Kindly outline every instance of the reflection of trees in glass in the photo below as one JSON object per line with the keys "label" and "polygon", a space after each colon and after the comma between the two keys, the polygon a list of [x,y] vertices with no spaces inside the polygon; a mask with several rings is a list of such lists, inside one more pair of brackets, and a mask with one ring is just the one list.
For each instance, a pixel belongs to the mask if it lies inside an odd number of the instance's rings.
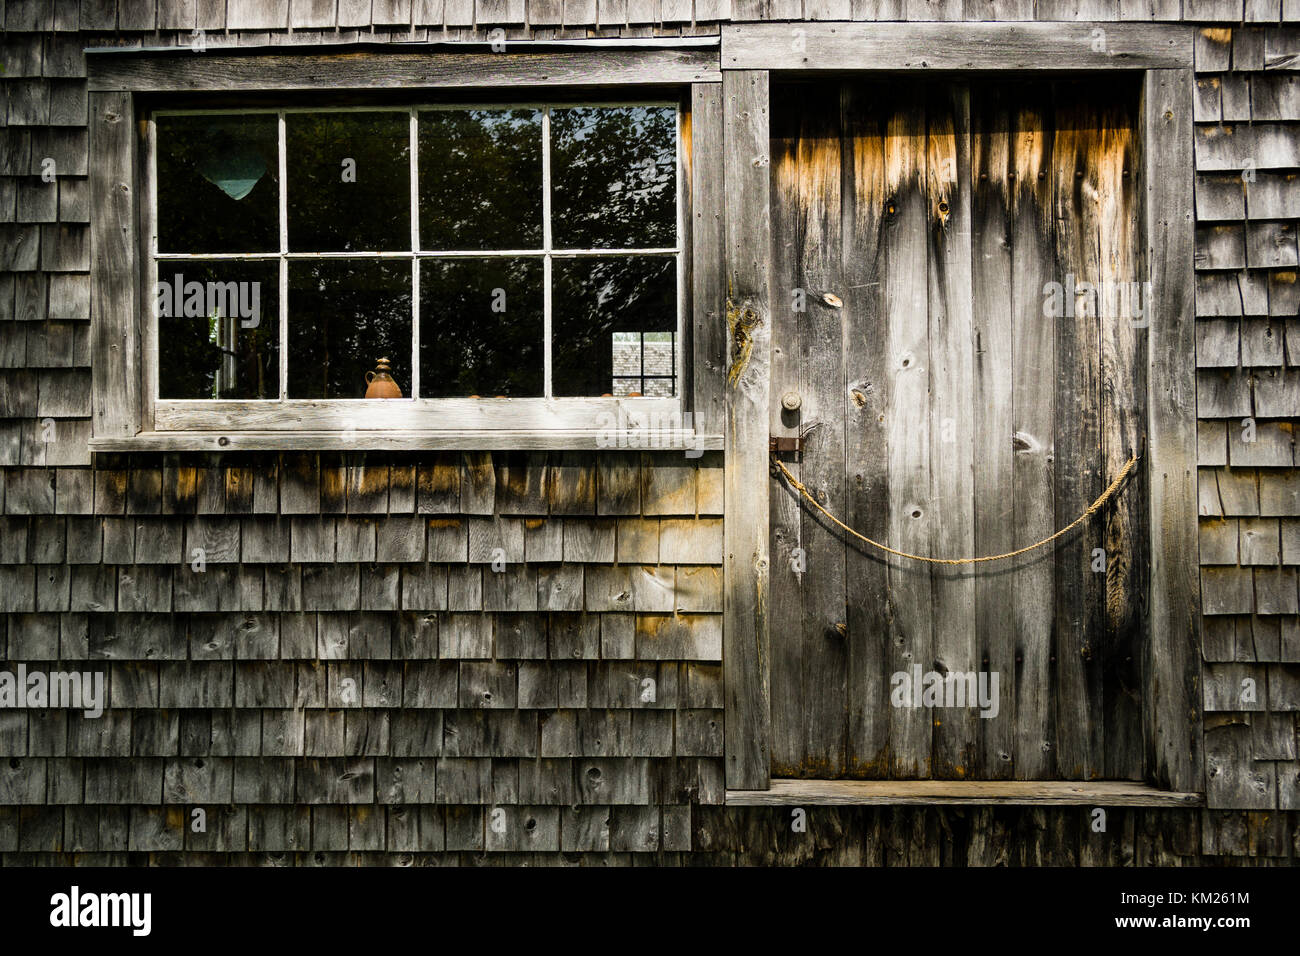
{"label": "reflection of trees in glass", "polygon": [[[287,209],[290,251],[404,251],[410,249],[410,191],[401,187],[409,181],[409,113],[401,112],[286,113]],[[353,165],[345,171],[344,160],[351,160]]]}
{"label": "reflection of trees in glass", "polygon": [[[278,187],[278,118],[270,113],[238,116],[205,114],[157,117],[158,248],[164,253],[227,253],[276,251],[279,246]],[[256,183],[243,198],[236,199],[218,184],[224,181],[229,189],[256,175]]]}
{"label": "reflection of trees in glass", "polygon": [[551,113],[552,236],[556,249],[675,247],[676,243],[676,109],[666,107],[590,107],[554,108]]}
{"label": "reflection of trees in glass", "polygon": [[556,258],[553,264],[552,321],[553,394],[566,396],[599,395],[613,392],[613,335],[622,332],[673,332],[677,328],[675,259],[670,257],[626,256],[618,257]]}
{"label": "reflection of trees in glass", "polygon": [[288,373],[290,398],[363,398],[366,390],[365,372],[373,370],[379,357],[391,359],[393,378],[407,398],[411,393],[412,309],[410,261],[339,260],[293,261],[289,265],[289,301],[290,305]]}
{"label": "reflection of trees in glass", "polygon": [[423,250],[490,250],[540,248],[542,244],[542,196],[541,111],[529,109],[432,109],[419,112],[419,190],[421,245]]}
{"label": "reflection of trees in glass", "polygon": [[[250,329],[243,326],[238,315],[223,315],[235,309],[211,308],[203,317],[161,316],[158,320],[158,360],[159,398],[167,399],[275,399],[279,396],[278,265],[274,262],[234,262],[211,262],[159,263],[158,282],[174,285],[177,272],[183,276],[183,284],[202,282],[206,293],[208,283],[260,283],[258,324]],[[218,374],[225,360],[225,375]]]}
{"label": "reflection of trees in glass", "polygon": [[421,265],[421,397],[510,396],[539,396],[543,394],[543,337],[542,264],[539,258],[515,259],[425,259]]}

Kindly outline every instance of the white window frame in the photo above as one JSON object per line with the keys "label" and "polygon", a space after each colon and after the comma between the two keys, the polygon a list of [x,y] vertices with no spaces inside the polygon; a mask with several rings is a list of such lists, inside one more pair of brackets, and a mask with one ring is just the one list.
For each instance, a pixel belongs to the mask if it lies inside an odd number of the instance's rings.
{"label": "white window frame", "polygon": [[[395,430],[483,431],[650,430],[657,432],[691,431],[690,420],[682,411],[688,387],[682,359],[686,310],[686,246],[683,108],[681,100],[619,96],[606,99],[454,102],[336,107],[157,109],[146,118],[142,223],[144,244],[143,287],[147,294],[143,319],[143,391],[145,422],[156,432],[317,431],[347,433]],[[492,398],[290,399],[287,387],[289,340],[288,262],[298,260],[349,259],[392,259],[412,262],[412,396],[419,395],[420,302],[418,262],[425,258],[539,258],[543,261],[544,396],[538,397]],[[675,109],[675,165],[676,243],[670,247],[611,249],[555,249],[551,234],[550,116],[552,108],[585,107],[661,106]],[[520,250],[424,250],[420,247],[418,117],[425,110],[468,109],[539,109],[542,113],[543,247]],[[637,254],[674,259],[676,280],[675,396],[668,398],[628,397],[557,397],[553,395],[552,355],[552,263],[555,258],[607,257]],[[286,117],[289,113],[406,112],[410,118],[411,249],[407,251],[326,253],[288,251]],[[159,253],[157,240],[156,117],[175,115],[269,115],[277,115],[279,179],[279,250],[267,253],[191,254]],[[272,399],[163,399],[158,396],[159,324],[152,296],[161,265],[181,267],[187,262],[270,261],[279,262],[279,397]]]}

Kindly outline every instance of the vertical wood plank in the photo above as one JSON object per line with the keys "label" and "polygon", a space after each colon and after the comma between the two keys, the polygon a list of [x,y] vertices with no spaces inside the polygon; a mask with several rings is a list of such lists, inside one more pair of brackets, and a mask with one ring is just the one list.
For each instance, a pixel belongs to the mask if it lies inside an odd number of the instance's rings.
{"label": "vertical wood plank", "polygon": [[[801,537],[803,501],[783,487],[772,494],[769,504],[769,536],[771,555],[769,631],[771,635],[771,664],[770,669],[772,774],[779,777],[820,776],[804,767],[806,712],[806,692],[803,669],[802,587],[806,574],[816,575],[822,570],[822,554],[815,555],[813,571],[806,571],[808,551]],[[799,165],[800,120],[805,108],[814,109],[811,90],[825,87],[790,84],[773,89],[771,126],[772,340],[768,418],[770,434],[795,436],[799,433],[801,412],[782,411],[782,394],[799,391],[799,321],[792,303],[793,290],[800,285],[798,257],[799,185],[804,172]],[[799,456],[783,455],[784,462],[797,478],[803,472]]]}
{"label": "vertical wood plank", "polygon": [[91,155],[97,157],[90,174],[93,214],[90,228],[91,252],[95,267],[92,271],[92,322],[93,426],[96,437],[134,436],[140,429],[140,341],[136,247],[134,112],[130,93],[98,92],[90,95]]}
{"label": "vertical wood plank", "polygon": [[[1146,334],[1136,310],[1149,304],[1140,290],[1141,247],[1138,152],[1137,89],[1125,82],[1108,97],[1109,106],[1101,114],[1097,180],[1100,214],[1098,223],[1101,301],[1100,344],[1101,484],[1107,486],[1141,445],[1146,429]],[[1132,480],[1098,521],[1106,558],[1103,588],[1102,698],[1100,704],[1103,733],[1098,761],[1100,774],[1108,779],[1143,779],[1144,764],[1141,708],[1146,697],[1143,662],[1148,529],[1146,525],[1145,482]]]}
{"label": "vertical wood plank", "polygon": [[[885,131],[880,84],[846,83],[842,94],[843,132],[843,279],[846,397],[845,407],[846,523],[876,541],[887,540],[891,507],[890,484],[883,456],[893,409],[893,381],[889,352],[877,344],[887,342],[889,322],[887,272],[895,232],[888,217],[893,198],[886,170]],[[848,638],[847,680],[851,689],[847,713],[846,772],[853,777],[883,778],[889,775],[890,722],[890,675],[884,642],[889,632],[890,600],[887,562],[881,554],[853,545],[845,552]]]}
{"label": "vertical wood plank", "polygon": [[770,747],[768,602],[769,598],[768,515],[769,487],[767,446],[770,340],[769,77],[767,71],[728,71],[723,75],[725,164],[727,297],[726,314],[730,342],[726,425],[725,497],[731,510],[724,531],[724,647],[726,711],[725,768],[727,787],[737,789],[767,789],[769,779]]}
{"label": "vertical wood plank", "polygon": [[[887,423],[887,466],[890,486],[889,545],[914,554],[931,554],[932,527],[938,518],[932,509],[929,436],[930,408],[927,235],[928,221],[925,182],[926,105],[924,89],[915,84],[891,97],[894,107],[887,123],[885,146],[886,182],[890,200],[886,208],[888,251],[881,272],[889,323],[886,347],[892,384],[892,412]],[[891,559],[887,573],[893,613],[888,630],[887,672],[913,674],[913,664],[928,672],[933,661],[932,596],[929,565]],[[913,778],[930,775],[931,714],[925,707],[891,707],[891,778]]]}
{"label": "vertical wood plank", "polygon": [[[1052,202],[1052,155],[1048,97],[1031,93],[1022,97],[1016,113],[1012,160],[1014,181],[1011,206],[1013,295],[1012,299],[1013,493],[1015,547],[1025,546],[1055,531],[1052,457],[1054,452],[1056,351],[1055,322],[1042,313],[1043,285],[1056,279]],[[1054,552],[1046,550],[1027,557],[1015,573],[1015,668],[1013,684],[1015,705],[1014,778],[1033,779],[1051,775],[1053,745],[1049,652],[1053,623]]]}
{"label": "vertical wood plank", "polygon": [[[974,553],[978,555],[1004,553],[1014,549],[1013,470],[1012,315],[1006,304],[1013,301],[1011,207],[1012,116],[1006,90],[981,86],[972,91],[972,201],[973,395],[975,455],[973,485],[975,501]],[[1010,692],[1015,668],[1014,576],[1003,569],[981,570],[975,581],[975,611],[980,670],[999,674],[1000,690]],[[980,719],[981,745],[977,776],[982,779],[1010,779],[1013,769],[1015,710],[1006,705],[995,718]]]}
{"label": "vertical wood plank", "polygon": [[[970,96],[967,84],[955,83],[931,87],[927,105],[928,125],[926,168],[928,234],[930,238],[928,281],[930,396],[929,436],[931,469],[932,548],[939,556],[974,555],[974,418],[972,404],[972,228],[970,184]],[[942,672],[972,673],[979,670],[975,639],[974,570],[973,566],[931,566],[935,668]],[[977,761],[981,720],[976,709],[952,707],[931,714],[933,733],[932,777],[954,779],[970,776]]]}
{"label": "vertical wood plank", "polygon": [[720,428],[725,416],[725,385],[727,342],[724,312],[726,293],[723,268],[725,192],[722,177],[717,174],[723,167],[723,92],[720,84],[694,84],[691,93],[691,213],[692,388],[693,392],[691,406],[696,431],[709,431]]}
{"label": "vertical wood plank", "polygon": [[[781,97],[781,116],[773,118],[781,153],[774,156],[773,268],[773,336],[770,422],[773,434],[807,434],[802,460],[791,466],[818,500],[837,514],[843,511],[845,479],[843,369],[845,350],[842,321],[840,107],[839,85],[821,83],[791,87]],[[834,777],[843,774],[848,697],[846,662],[848,639],[844,570],[845,546],[841,537],[804,508],[799,500],[785,493],[771,509],[771,526],[780,551],[775,556],[771,628],[773,635],[772,693],[774,725],[782,734],[780,757],[774,735],[774,766],[797,776]],[[780,407],[786,392],[800,396],[800,407],[793,411]],[[802,559],[796,561],[795,548],[802,549]]]}
{"label": "vertical wood plank", "polygon": [[[840,268],[841,234],[841,182],[838,87],[821,85],[801,92],[806,98],[799,131],[797,164],[800,174],[794,198],[795,287],[804,290],[804,311],[795,314],[799,335],[785,345],[796,348],[801,424],[806,436],[800,478],[823,505],[836,514],[843,514],[845,472],[844,417],[844,353],[842,304],[843,284]],[[803,582],[800,625],[804,689],[804,772],[816,776],[837,776],[844,772],[847,632],[845,578],[845,546],[840,535],[802,508],[800,539],[814,563]],[[773,304],[774,308],[788,307],[791,299]]]}
{"label": "vertical wood plank", "polygon": [[[1056,316],[1055,492],[1056,524],[1070,521],[1093,501],[1102,488],[1101,450],[1099,324],[1095,305],[1074,292],[1083,283],[1096,283],[1099,276],[1097,164],[1099,116],[1073,83],[1054,84],[1053,193],[1056,227],[1056,248],[1063,286],[1062,315]],[[1056,718],[1056,775],[1072,780],[1098,777],[1104,722],[1098,719],[1101,702],[1101,664],[1104,635],[1097,573],[1093,571],[1094,549],[1101,545],[1097,522],[1088,522],[1056,547],[1055,623],[1051,646]]]}
{"label": "vertical wood plank", "polygon": [[1204,759],[1198,689],[1200,682],[1200,606],[1197,574],[1196,423],[1186,410],[1195,407],[1194,332],[1194,243],[1192,130],[1193,78],[1190,70],[1147,71],[1143,95],[1144,181],[1148,268],[1153,291],[1148,338],[1148,456],[1146,464],[1150,503],[1150,616],[1148,649],[1149,703],[1145,708],[1148,773],[1158,786],[1194,791],[1202,788]]}

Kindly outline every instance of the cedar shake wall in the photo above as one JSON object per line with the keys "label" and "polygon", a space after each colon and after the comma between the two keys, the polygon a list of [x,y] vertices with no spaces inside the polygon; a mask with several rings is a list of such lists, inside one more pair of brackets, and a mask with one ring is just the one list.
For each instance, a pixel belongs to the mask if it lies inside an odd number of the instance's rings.
{"label": "cedar shake wall", "polygon": [[[1300,855],[1300,598],[1300,486],[1294,425],[1300,417],[1300,329],[1296,226],[1300,213],[1300,25],[1300,0],[1128,0],[863,3],[852,0],[313,0],[0,0],[0,565],[0,648],[5,666],[105,672],[109,709],[96,721],[72,711],[0,711],[0,860],[6,863],[343,862],[1067,863],[1288,862]],[[720,21],[803,19],[1159,20],[1196,22],[1197,355],[1208,810],[1110,810],[1107,835],[1092,834],[1088,809],[809,808],[807,834],[790,833],[788,810],[722,807],[721,454],[690,460],[678,453],[167,456],[90,457],[88,135],[83,47],[185,45],[202,28],[209,50],[226,45],[484,39],[497,27],[511,39],[717,34]],[[194,808],[207,811],[206,833],[190,828]],[[1241,699],[1244,679],[1255,681],[1255,701]]]}

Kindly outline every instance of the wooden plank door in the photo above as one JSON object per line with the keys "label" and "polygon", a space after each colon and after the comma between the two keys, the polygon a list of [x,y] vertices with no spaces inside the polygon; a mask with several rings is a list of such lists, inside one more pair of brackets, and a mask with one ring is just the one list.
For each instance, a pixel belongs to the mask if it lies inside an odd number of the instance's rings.
{"label": "wooden plank door", "polygon": [[[804,453],[785,462],[825,508],[868,537],[905,552],[948,558],[1006,552],[1042,539],[1083,512],[1142,443],[1145,389],[1138,209],[1137,89],[1122,80],[1028,84],[890,80],[790,84],[774,88],[771,129],[773,259],[772,434],[803,434]],[[1146,573],[1144,488],[1132,481],[1099,518],[1045,549],[995,564],[947,566],[890,557],[849,538],[783,487],[772,498],[771,713],[773,776],[888,778],[1141,779],[1142,638]],[[898,707],[891,701],[894,677],[920,672],[999,674],[998,714],[982,718],[977,707]]]}

